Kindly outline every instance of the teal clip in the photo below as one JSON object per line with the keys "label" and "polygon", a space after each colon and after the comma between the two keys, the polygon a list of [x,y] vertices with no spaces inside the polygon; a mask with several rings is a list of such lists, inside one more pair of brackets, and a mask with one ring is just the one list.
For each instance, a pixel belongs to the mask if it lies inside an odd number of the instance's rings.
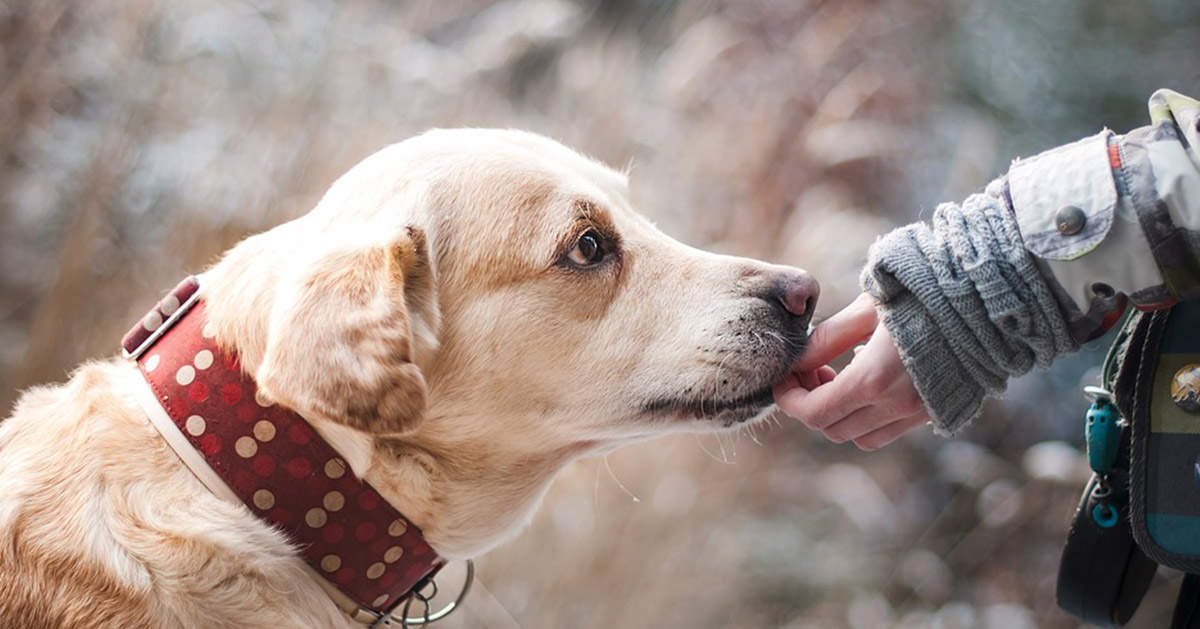
{"label": "teal clip", "polygon": [[1096,474],[1110,474],[1119,454],[1120,442],[1119,412],[1109,399],[1097,398],[1086,413],[1086,437],[1088,458],[1090,466]]}

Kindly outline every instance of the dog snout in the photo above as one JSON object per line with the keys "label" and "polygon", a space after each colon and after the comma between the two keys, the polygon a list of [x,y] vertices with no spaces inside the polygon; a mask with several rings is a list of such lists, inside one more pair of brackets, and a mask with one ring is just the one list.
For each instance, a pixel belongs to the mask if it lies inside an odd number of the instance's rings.
{"label": "dog snout", "polygon": [[799,319],[800,324],[806,328],[811,320],[820,291],[818,282],[809,274],[801,270],[790,269],[790,270],[774,272],[767,276],[763,293],[759,297],[780,306],[789,314]]}

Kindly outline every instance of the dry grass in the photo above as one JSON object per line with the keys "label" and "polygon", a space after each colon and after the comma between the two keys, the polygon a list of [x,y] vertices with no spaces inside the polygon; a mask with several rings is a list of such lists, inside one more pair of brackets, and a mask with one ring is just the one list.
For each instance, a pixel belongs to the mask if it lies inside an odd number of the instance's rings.
{"label": "dry grass", "polygon": [[[669,232],[700,246],[805,266],[823,280],[825,314],[852,298],[858,265],[873,237],[939,194],[962,194],[993,174],[998,127],[970,120],[940,144],[934,185],[912,160],[930,159],[928,111],[939,97],[922,56],[954,7],[949,0],[702,1],[630,0],[582,5],[556,0],[493,4],[469,0],[399,3],[140,0],[7,0],[0,3],[0,193],[0,401],[7,405],[23,386],[60,379],[79,360],[112,353],[127,324],[180,275],[199,269],[239,238],[307,211],[335,176],[380,146],[433,126],[511,126],[546,133],[618,166],[632,163],[635,200]],[[820,442],[785,420],[738,437],[663,439],[573,466],[557,483],[528,533],[480,561],[482,586],[451,627],[1074,627],[1053,605],[1053,578],[1083,465],[1069,448],[1042,448],[1070,471],[1066,480],[1045,477],[1046,464],[1023,464],[1025,450],[1046,433],[1013,424],[999,406],[970,437],[981,445],[916,436],[873,456]],[[1160,626],[1168,612],[1173,585],[1163,580],[1146,603],[1138,626]]]}

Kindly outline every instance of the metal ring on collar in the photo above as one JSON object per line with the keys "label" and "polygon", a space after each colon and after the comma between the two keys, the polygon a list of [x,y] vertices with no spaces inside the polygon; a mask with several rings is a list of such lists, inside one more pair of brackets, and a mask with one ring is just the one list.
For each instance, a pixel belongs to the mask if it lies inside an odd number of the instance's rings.
{"label": "metal ring on collar", "polygon": [[[400,614],[389,613],[382,616],[372,625],[372,629],[389,626],[394,621],[398,621],[402,627],[426,625],[445,618],[461,606],[469,592],[474,580],[474,563],[470,560],[465,561],[466,573],[462,587],[454,601],[450,602],[436,612],[430,613],[429,601],[438,593],[436,583],[430,582],[434,587],[433,594],[426,596],[416,591],[404,604]],[[425,607],[425,613],[417,617],[410,617],[409,614],[414,601],[419,599]]]}

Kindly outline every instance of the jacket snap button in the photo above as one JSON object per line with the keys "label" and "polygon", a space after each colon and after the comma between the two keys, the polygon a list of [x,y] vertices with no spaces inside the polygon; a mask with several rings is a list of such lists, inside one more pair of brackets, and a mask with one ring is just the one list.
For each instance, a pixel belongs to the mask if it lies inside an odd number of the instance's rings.
{"label": "jacket snap button", "polygon": [[1170,395],[1175,404],[1185,411],[1191,413],[1200,412],[1200,364],[1188,364],[1179,369],[1174,376],[1170,385]]}
{"label": "jacket snap button", "polygon": [[1065,205],[1058,210],[1055,219],[1057,228],[1060,233],[1067,236],[1075,235],[1081,232],[1086,222],[1086,215],[1082,209],[1076,206],[1070,205]]}

